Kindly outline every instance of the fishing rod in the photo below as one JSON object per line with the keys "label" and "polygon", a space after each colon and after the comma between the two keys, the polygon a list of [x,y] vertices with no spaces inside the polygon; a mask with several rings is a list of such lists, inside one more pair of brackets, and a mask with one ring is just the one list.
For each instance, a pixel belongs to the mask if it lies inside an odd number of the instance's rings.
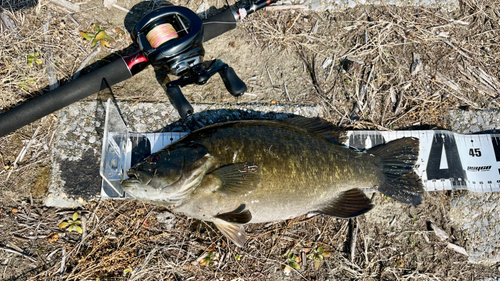
{"label": "fishing rod", "polygon": [[168,6],[154,10],[143,17],[136,25],[132,31],[132,39],[139,49],[136,53],[112,62],[107,65],[58,88],[25,103],[0,115],[0,138],[28,124],[84,98],[100,91],[103,84],[110,86],[131,78],[151,64],[156,70],[166,70],[168,74],[179,76],[179,80],[171,81],[167,76],[161,84],[171,102],[183,119],[193,114],[193,108],[181,92],[180,87],[190,84],[204,85],[214,74],[219,73],[228,92],[235,97],[242,95],[247,89],[246,85],[237,75],[233,69],[219,60],[203,61],[204,53],[203,43],[235,28],[236,22],[257,11],[277,1],[278,0],[259,0],[246,7],[234,11],[227,9],[203,21],[192,11],[186,7],[176,6]]}

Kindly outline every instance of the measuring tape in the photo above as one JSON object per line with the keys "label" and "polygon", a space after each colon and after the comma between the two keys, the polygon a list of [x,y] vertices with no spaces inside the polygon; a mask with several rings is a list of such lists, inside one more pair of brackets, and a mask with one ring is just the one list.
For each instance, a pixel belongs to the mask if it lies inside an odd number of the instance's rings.
{"label": "measuring tape", "polygon": [[424,187],[427,191],[450,190],[458,189],[476,192],[493,192],[500,191],[500,134],[485,134],[465,135],[442,130],[431,131],[427,130],[414,131],[348,131],[346,145],[358,149],[365,149],[397,139],[405,137],[414,137],[420,139],[419,159],[415,166],[416,171],[423,181]]}
{"label": "measuring tape", "polygon": [[[419,158],[414,168],[423,181],[424,187],[427,191],[452,190],[467,190],[475,192],[493,192],[500,191],[500,134],[484,134],[466,135],[440,130],[433,131],[427,130],[416,130],[412,131],[348,131],[346,140],[344,144],[352,148],[363,150],[397,139],[405,137],[414,137],[420,140]],[[182,138],[187,132],[139,133],[128,132],[127,128],[115,107],[108,104],[108,108],[105,126],[100,171],[103,181],[101,196],[105,198],[122,198],[123,192],[119,183],[124,179],[127,170],[147,156]]]}
{"label": "measuring tape", "polygon": [[[500,134],[464,135],[441,130],[435,131],[348,131],[348,137],[344,144],[350,147],[363,150],[397,139],[405,137],[414,137],[420,140],[419,158],[414,168],[423,181],[426,191],[453,190],[457,189],[478,192],[491,192],[500,191]],[[165,133],[149,133],[143,134],[133,133],[112,135],[108,140],[111,144],[112,149],[105,152],[112,161],[107,161],[105,168],[107,172],[106,178],[119,182],[128,169],[148,155],[159,150],[183,137],[187,133],[179,132],[167,132]],[[124,141],[118,145],[116,139]]]}

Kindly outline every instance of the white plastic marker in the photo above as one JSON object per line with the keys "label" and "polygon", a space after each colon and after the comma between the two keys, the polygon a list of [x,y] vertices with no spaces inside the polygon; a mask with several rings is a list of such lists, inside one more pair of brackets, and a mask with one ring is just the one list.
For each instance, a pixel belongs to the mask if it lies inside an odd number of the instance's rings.
{"label": "white plastic marker", "polygon": [[[397,139],[405,137],[414,137],[420,140],[419,160],[415,166],[415,169],[422,179],[426,190],[431,191],[459,189],[477,192],[493,192],[500,191],[500,134],[487,134],[465,135],[439,130],[415,130],[413,131],[348,131],[345,145],[353,148],[362,150]],[[101,165],[101,175],[103,179],[103,186],[101,192],[102,198],[120,198],[123,193],[119,182],[126,177],[126,171],[134,164],[151,154],[176,141],[187,133],[181,132],[149,133],[133,133],[128,131],[115,106],[109,102],[106,116]]]}

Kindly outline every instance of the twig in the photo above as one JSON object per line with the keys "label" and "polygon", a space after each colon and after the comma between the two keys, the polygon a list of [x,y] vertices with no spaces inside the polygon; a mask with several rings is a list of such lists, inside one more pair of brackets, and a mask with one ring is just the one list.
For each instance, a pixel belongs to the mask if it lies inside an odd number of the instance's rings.
{"label": "twig", "polygon": [[328,74],[326,78],[325,79],[326,82],[329,78],[333,70],[335,64],[336,58],[337,55],[335,53],[332,61],[332,62],[330,66],[330,69]]}
{"label": "twig", "polygon": [[75,4],[65,0],[50,0],[50,2],[51,2],[72,11],[73,12],[80,12],[80,6],[77,4]]}
{"label": "twig", "polygon": [[59,271],[61,275],[61,277],[64,275],[65,271],[66,253],[65,246],[64,248],[63,246],[62,251],[61,266],[59,270]]}
{"label": "twig", "polygon": [[312,64],[309,64],[305,53],[304,50],[297,47],[298,50],[300,50],[299,54],[303,60],[308,70],[310,75],[315,89],[321,96],[325,96],[325,92],[324,91],[320,85],[317,79],[315,69],[315,56],[313,56],[312,60]]}
{"label": "twig", "polygon": [[367,87],[369,84],[371,80],[372,74],[374,69],[374,65],[372,63],[370,70],[367,80],[366,84],[362,86],[359,92],[358,98],[358,102],[356,102],[352,113],[351,116],[353,117],[360,111],[363,106],[360,106],[365,103],[363,101],[367,92]]}
{"label": "twig", "polygon": [[352,262],[354,261],[356,244],[357,240],[358,229],[359,227],[357,222],[357,218],[353,218],[349,220],[350,224],[350,261]]}
{"label": "twig", "polygon": [[286,95],[289,101],[291,101],[291,99],[288,92],[286,84],[286,81],[282,82],[284,83],[284,87]]}
{"label": "twig", "polygon": [[397,114],[399,110],[402,100],[403,100],[404,92],[405,91],[401,90],[398,96],[397,102],[393,111],[394,114]]}
{"label": "twig", "polygon": [[267,64],[265,67],[269,78],[271,83],[271,86],[275,85],[274,84],[269,71],[268,68]]}
{"label": "twig", "polygon": [[49,260],[50,261],[52,256],[56,253],[58,253],[56,252],[60,250],[61,249],[57,249],[55,250],[46,256],[47,260]]}
{"label": "twig", "polygon": [[72,14],[69,14],[67,15],[68,17],[74,24],[79,25],[80,25],[78,21],[74,18]]}
{"label": "twig", "polygon": [[0,247],[0,250],[4,250],[4,251],[16,254],[24,257],[34,262],[35,262],[37,261],[26,254],[23,253],[12,249],[10,248]]}
{"label": "twig", "polygon": [[86,237],[87,233],[87,219],[83,214],[81,218],[82,228],[82,242],[85,237]]}
{"label": "twig", "polygon": [[[450,79],[449,79],[438,72],[436,74],[437,81],[447,86],[453,90],[453,91],[451,91],[450,90],[450,94],[466,103],[475,108],[479,108],[479,105],[472,101],[466,98],[462,97],[461,92],[462,94],[461,86],[456,83]],[[456,94],[452,93],[454,92],[458,93]]]}
{"label": "twig", "polygon": [[392,121],[388,124],[386,125],[389,127],[394,123],[398,121],[409,113],[413,111],[414,110],[420,106],[415,106],[409,110],[408,111],[404,113],[400,116],[394,120]]}
{"label": "twig", "polygon": [[13,167],[14,168],[10,170],[7,176],[5,181],[7,182],[9,179],[14,169],[16,169],[18,161],[19,162],[21,162],[26,152],[29,148],[31,145],[33,140],[36,136],[37,135],[40,128],[40,126],[38,126],[29,142],[26,146],[24,146],[12,165]]}
{"label": "twig", "polygon": [[292,10],[309,10],[309,7],[306,5],[276,5],[274,6],[269,6],[264,8],[265,11],[275,11]]}
{"label": "twig", "polygon": [[53,61],[53,57],[52,52],[49,46],[50,46],[49,38],[48,34],[51,15],[50,11],[48,11],[47,14],[47,21],[44,25],[43,27],[44,33],[44,39],[47,59],[46,60],[46,66],[49,85],[49,87],[51,91],[59,87],[59,85],[54,67],[52,61]]}
{"label": "twig", "polygon": [[96,50],[95,50],[84,59],[78,68],[73,77],[73,80],[77,79],[79,76],[84,67],[100,52],[100,46],[98,46]]}
{"label": "twig", "polygon": [[133,12],[127,9],[116,4],[113,4],[112,6],[127,13],[133,14]]}
{"label": "twig", "polygon": [[7,29],[13,32],[19,39],[23,39],[23,37],[19,34],[16,23],[15,22],[11,20],[10,16],[5,12],[0,12],[0,23],[2,23],[3,22]]}
{"label": "twig", "polygon": [[24,236],[13,235],[14,238],[22,241],[26,241],[24,242],[31,240],[41,239],[49,237],[46,235],[34,236],[22,237]]}
{"label": "twig", "polygon": [[449,41],[443,38],[440,38],[440,40],[454,49],[460,54],[470,60],[472,59],[459,48],[454,45]]}
{"label": "twig", "polygon": [[22,152],[20,156],[19,162],[22,162],[23,159],[27,151],[28,151],[32,144],[34,140],[38,133],[41,126],[38,126],[30,140],[23,151]]}

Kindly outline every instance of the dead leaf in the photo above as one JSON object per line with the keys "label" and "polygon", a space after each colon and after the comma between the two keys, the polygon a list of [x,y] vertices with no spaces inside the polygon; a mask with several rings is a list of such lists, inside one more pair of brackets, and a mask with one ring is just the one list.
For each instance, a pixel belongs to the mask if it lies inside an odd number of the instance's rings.
{"label": "dead leaf", "polygon": [[109,42],[106,40],[100,40],[101,47],[102,46],[108,48],[110,48]]}
{"label": "dead leaf", "polygon": [[87,40],[91,41],[92,40],[90,36],[86,32],[80,31],[80,35],[86,40]]}
{"label": "dead leaf", "polygon": [[431,227],[438,238],[442,241],[444,241],[448,239],[449,237],[449,235],[443,230],[433,223],[430,223],[430,227]]}
{"label": "dead leaf", "polygon": [[466,256],[468,256],[468,254],[466,250],[462,247],[451,243],[448,243],[447,248],[452,250],[458,253],[462,254]]}
{"label": "dead leaf", "polygon": [[95,38],[96,40],[100,40],[105,38],[107,36],[104,30],[102,30],[98,33],[97,34]]}
{"label": "dead leaf", "polygon": [[51,243],[57,242],[59,237],[58,234],[54,234],[48,238],[48,241]]}

